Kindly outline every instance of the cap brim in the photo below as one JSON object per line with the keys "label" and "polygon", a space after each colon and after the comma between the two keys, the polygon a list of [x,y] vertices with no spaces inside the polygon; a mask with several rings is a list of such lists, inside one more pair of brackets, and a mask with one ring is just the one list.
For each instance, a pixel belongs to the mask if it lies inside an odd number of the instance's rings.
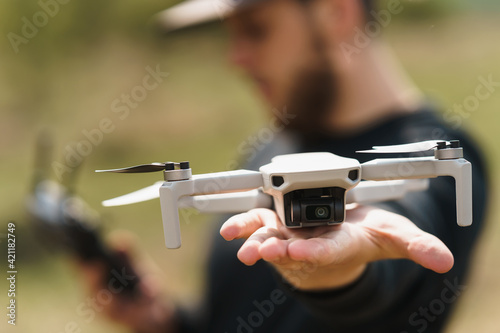
{"label": "cap brim", "polygon": [[262,0],[187,0],[158,13],[153,18],[153,20],[161,30],[167,32],[217,20],[222,20],[233,14],[234,12],[257,2],[264,1]]}

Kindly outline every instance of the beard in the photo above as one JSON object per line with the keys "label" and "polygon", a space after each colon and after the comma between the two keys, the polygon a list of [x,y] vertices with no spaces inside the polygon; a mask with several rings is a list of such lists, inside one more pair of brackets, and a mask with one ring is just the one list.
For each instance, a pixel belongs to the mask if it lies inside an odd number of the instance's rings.
{"label": "beard", "polygon": [[318,56],[318,61],[314,62],[314,66],[310,66],[298,71],[292,84],[288,96],[286,106],[286,112],[290,115],[291,121],[286,126],[287,129],[302,135],[311,136],[328,132],[328,118],[335,107],[335,103],[338,99],[338,87],[336,78],[329,64],[325,58]]}

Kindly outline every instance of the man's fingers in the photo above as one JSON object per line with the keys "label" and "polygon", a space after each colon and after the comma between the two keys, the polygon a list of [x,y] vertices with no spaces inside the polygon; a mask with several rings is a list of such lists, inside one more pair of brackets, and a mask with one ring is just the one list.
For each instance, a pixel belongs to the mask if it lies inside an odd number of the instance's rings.
{"label": "man's fingers", "polygon": [[[334,242],[330,242],[324,239],[313,238],[311,239],[298,239],[292,242],[289,247],[289,254],[292,259],[299,261],[303,261],[318,262],[324,260],[326,255],[333,255],[335,251],[335,247]],[[329,245],[333,247],[328,248]]]}
{"label": "man's fingers", "polygon": [[279,222],[279,218],[273,210],[265,209],[253,209],[246,213],[239,214],[232,217],[225,222],[221,228],[220,233],[224,239],[228,240],[228,241],[239,238],[248,238],[257,230],[262,227],[267,223]]}
{"label": "man's fingers", "polygon": [[386,259],[391,258],[402,258],[409,259],[427,268],[439,273],[444,273],[450,270],[453,266],[454,261],[452,253],[440,239],[433,235],[424,231],[408,219],[400,215],[375,208],[371,208],[360,212],[365,215],[364,219],[361,223],[366,233],[366,238],[378,247],[380,251],[373,251],[372,260]]}
{"label": "man's fingers", "polygon": [[261,259],[259,252],[260,243],[256,240],[247,240],[244,244],[240,249],[237,254],[238,259],[243,263],[248,266],[254,265],[257,261]]}
{"label": "man's fingers", "polygon": [[259,248],[259,253],[263,260],[277,264],[283,264],[288,255],[288,247],[289,241],[281,239],[277,237],[272,237],[267,239],[263,242]]}
{"label": "man's fingers", "polygon": [[238,257],[240,261],[247,265],[251,265],[255,264],[258,260],[263,259],[260,250],[263,243],[267,240],[271,238],[275,238],[277,239],[281,237],[279,233],[276,229],[266,227],[262,227],[256,231],[247,239],[238,252]]}
{"label": "man's fingers", "polygon": [[446,273],[453,267],[454,261],[453,255],[443,242],[436,237],[430,234],[424,233],[422,235],[412,238],[407,245],[407,249],[409,258],[419,264],[438,273]]}
{"label": "man's fingers", "polygon": [[262,221],[258,217],[248,212],[233,216],[224,223],[220,230],[220,233],[223,238],[228,241],[240,238],[248,238],[254,231],[263,226]]}

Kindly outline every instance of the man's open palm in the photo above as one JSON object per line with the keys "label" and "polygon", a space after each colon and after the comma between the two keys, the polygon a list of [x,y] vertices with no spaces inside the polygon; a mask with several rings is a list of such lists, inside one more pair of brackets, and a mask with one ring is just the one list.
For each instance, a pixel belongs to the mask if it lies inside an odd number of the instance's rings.
{"label": "man's open palm", "polygon": [[370,207],[357,207],[346,212],[346,222],[336,226],[294,229],[287,228],[283,225],[274,211],[267,209],[256,209],[234,216],[223,224],[220,233],[227,240],[246,238],[238,253],[239,260],[247,265],[252,265],[261,259],[271,263],[295,287],[312,290],[338,287],[350,283],[362,274],[367,264],[375,260],[404,258],[412,260],[425,267],[440,273],[448,272],[453,267],[453,255],[443,242],[436,237],[420,229],[405,217],[381,209]]}

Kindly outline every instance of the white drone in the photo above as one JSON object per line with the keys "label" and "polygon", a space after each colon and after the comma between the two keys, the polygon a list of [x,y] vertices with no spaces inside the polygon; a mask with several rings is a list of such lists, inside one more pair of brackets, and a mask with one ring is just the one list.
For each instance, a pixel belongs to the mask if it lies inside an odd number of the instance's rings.
{"label": "white drone", "polygon": [[458,140],[448,141],[429,141],[393,146],[377,146],[359,153],[406,153],[433,150],[435,156],[375,159],[362,164],[357,160],[323,152],[282,155],[274,157],[270,163],[261,167],[258,171],[241,170],[193,175],[188,162],[176,163],[172,162],[145,164],[121,169],[95,170],[101,172],[136,173],[163,171],[164,180],[137,191],[103,202],[103,206],[119,206],[145,201],[160,197],[166,247],[172,249],[181,247],[180,226],[178,208],[193,207],[201,212],[218,213],[235,213],[261,207],[269,208],[274,207],[282,222],[288,227],[294,228],[325,225],[334,225],[342,223],[345,217],[345,205],[349,203],[369,203],[400,199],[408,192],[425,190],[428,186],[428,179],[440,176],[453,176],[456,184],[457,223],[461,226],[469,226],[472,222],[472,164],[463,158],[463,151]]}

